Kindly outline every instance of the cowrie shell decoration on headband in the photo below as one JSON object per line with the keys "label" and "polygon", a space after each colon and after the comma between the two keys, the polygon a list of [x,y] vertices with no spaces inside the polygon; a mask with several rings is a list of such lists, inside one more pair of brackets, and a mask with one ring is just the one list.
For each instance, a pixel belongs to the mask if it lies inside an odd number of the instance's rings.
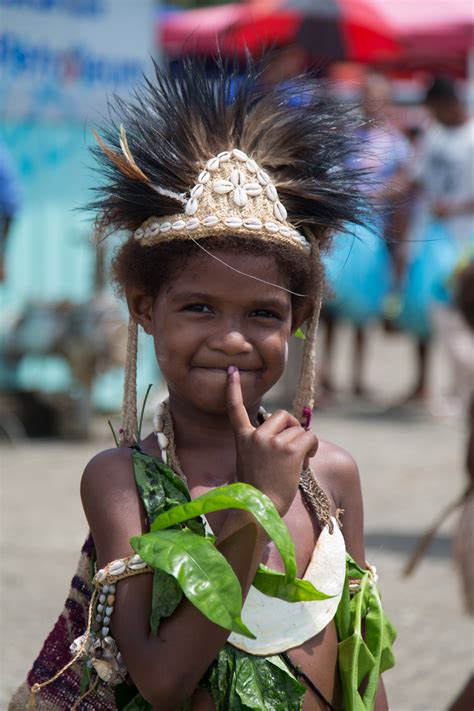
{"label": "cowrie shell decoration on headband", "polygon": [[261,169],[256,162],[239,148],[228,151],[224,151],[209,159],[197,177],[197,183],[191,188],[183,213],[162,217],[149,217],[134,233],[135,239],[145,246],[176,239],[196,239],[231,232],[270,241],[285,243],[309,253],[310,247],[309,241],[287,221],[287,211],[279,198],[278,192],[269,175]]}

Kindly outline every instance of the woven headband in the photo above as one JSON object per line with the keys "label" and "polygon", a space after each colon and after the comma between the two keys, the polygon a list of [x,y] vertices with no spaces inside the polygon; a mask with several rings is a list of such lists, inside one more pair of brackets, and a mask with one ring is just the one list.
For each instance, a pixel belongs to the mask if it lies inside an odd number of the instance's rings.
{"label": "woven headband", "polygon": [[310,252],[310,242],[287,221],[287,212],[279,197],[278,192],[268,173],[262,170],[255,161],[239,149],[224,151],[209,159],[197,177],[197,181],[191,189],[182,213],[164,217],[150,217],[134,232],[134,236],[141,244],[149,245],[176,239],[197,239],[214,235],[234,233],[240,235],[275,242],[279,242],[306,252]]}

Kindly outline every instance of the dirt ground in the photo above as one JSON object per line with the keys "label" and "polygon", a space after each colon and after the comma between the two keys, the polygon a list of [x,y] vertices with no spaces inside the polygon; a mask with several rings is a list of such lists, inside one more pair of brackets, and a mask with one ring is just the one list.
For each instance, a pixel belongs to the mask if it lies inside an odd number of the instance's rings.
{"label": "dirt ground", "polygon": [[[367,370],[368,385],[378,397],[378,403],[363,403],[342,395],[338,403],[317,413],[313,423],[318,435],[348,449],[359,463],[364,493],[367,558],[378,567],[385,608],[399,632],[395,648],[398,665],[385,676],[391,711],[444,711],[472,668],[474,639],[472,623],[463,611],[459,585],[451,555],[451,534],[457,518],[453,516],[443,525],[423,562],[411,578],[402,578],[401,568],[418,538],[444,506],[460,494],[464,486],[463,457],[465,442],[464,422],[459,417],[439,418],[420,408],[388,407],[408,389],[413,375],[412,352],[408,340],[398,335],[388,338],[377,331],[372,334]],[[88,443],[33,442],[4,446],[1,451],[1,608],[0,709],[6,709],[10,693],[22,681],[62,606],[86,530],[78,490],[82,468],[93,453],[111,444],[102,422],[98,419],[93,438]],[[447,367],[441,353],[436,353],[432,367],[433,391],[437,399],[448,381]],[[335,370],[343,387],[347,382],[348,332],[341,333]]]}

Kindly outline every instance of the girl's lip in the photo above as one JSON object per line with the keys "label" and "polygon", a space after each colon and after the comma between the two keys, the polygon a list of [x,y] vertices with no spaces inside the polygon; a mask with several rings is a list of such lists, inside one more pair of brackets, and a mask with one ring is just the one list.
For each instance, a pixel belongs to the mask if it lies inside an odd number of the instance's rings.
{"label": "girl's lip", "polygon": [[[211,366],[200,366],[194,365],[196,366],[191,366],[195,369],[200,369],[210,371],[221,372],[225,372],[227,375],[228,366],[223,367]],[[237,365],[239,372],[257,372],[261,370],[261,368],[239,368]]]}

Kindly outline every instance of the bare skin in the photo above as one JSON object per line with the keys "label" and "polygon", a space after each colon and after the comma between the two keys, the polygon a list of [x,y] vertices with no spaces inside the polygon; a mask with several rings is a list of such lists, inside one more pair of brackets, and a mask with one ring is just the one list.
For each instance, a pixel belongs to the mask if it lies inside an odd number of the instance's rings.
{"label": "bare skin", "polygon": [[[178,453],[193,498],[218,485],[236,481],[252,484],[270,497],[284,519],[295,542],[298,574],[303,575],[321,530],[304,505],[297,485],[304,461],[309,461],[322,487],[328,493],[334,513],[337,506],[346,509],[343,531],[350,554],[364,565],[362,497],[356,465],[347,453],[328,443],[320,443],[287,412],[279,411],[257,428],[257,416],[262,395],[280,378],[285,365],[287,339],[307,316],[305,306],[294,314],[289,293],[236,274],[209,260],[192,257],[174,281],[162,289],[154,300],[139,292],[127,294],[130,313],[154,339],[158,363],[168,384]],[[159,711],[176,709],[191,696],[193,711],[214,711],[213,699],[203,690],[196,691],[197,684],[230,634],[207,620],[185,599],[171,617],[161,622],[157,638],[152,636],[149,627],[152,576],[144,575],[122,581],[118,587],[112,629],[130,673],[141,694]],[[81,489],[83,504],[96,546],[99,566],[131,553],[129,538],[146,530],[145,514],[134,481],[130,449],[116,449],[98,454],[85,469]],[[246,596],[260,560],[279,571],[283,568],[278,552],[252,517],[241,510],[211,513],[208,520],[217,536],[217,545],[234,569]],[[288,653],[329,700],[337,696],[337,641],[333,622],[322,633]],[[286,285],[272,258],[219,251],[219,257],[240,270],[275,283]],[[318,711],[326,707],[308,690],[303,711]],[[152,434],[140,444],[145,451],[160,456]],[[376,711],[387,709],[382,699]]]}

